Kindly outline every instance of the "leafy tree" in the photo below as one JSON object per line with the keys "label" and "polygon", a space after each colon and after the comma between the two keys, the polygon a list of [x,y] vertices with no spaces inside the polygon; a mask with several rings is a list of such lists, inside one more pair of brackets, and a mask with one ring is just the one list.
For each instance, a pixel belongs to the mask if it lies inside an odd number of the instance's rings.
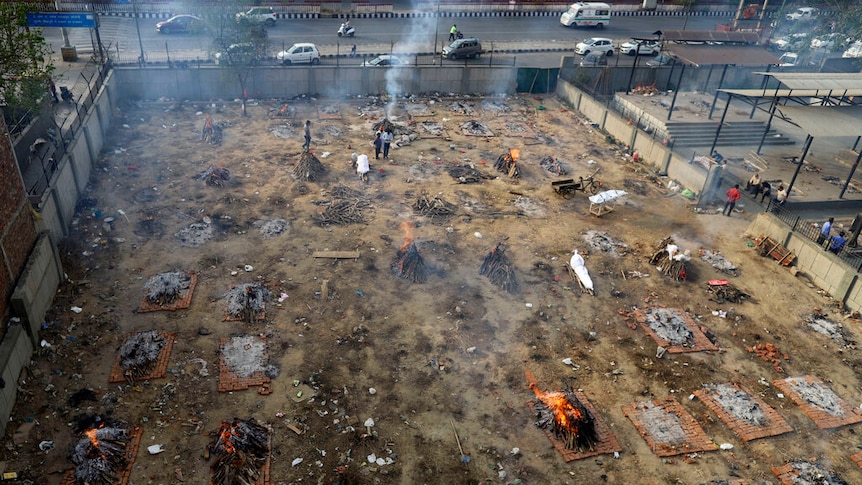
{"label": "leafy tree", "polygon": [[6,106],[4,112],[7,122],[11,127],[19,124],[29,113],[37,111],[46,98],[53,68],[50,62],[51,51],[39,29],[28,28],[26,24],[26,13],[35,10],[32,4],[0,2],[0,103]]}

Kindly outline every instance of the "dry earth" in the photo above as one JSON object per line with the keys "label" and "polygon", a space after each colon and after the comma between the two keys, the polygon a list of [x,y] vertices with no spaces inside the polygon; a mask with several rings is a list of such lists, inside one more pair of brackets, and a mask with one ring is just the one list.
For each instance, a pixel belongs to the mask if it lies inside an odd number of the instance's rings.
{"label": "dry earth", "polygon": [[[61,288],[42,335],[52,348],[42,349],[20,381],[19,398],[2,451],[7,471],[16,471],[27,483],[56,484],[70,467],[76,417],[101,413],[144,430],[130,484],[205,483],[211,475],[204,451],[221,420],[250,417],[273,426],[271,483],[524,483],[724,483],[737,477],[752,483],[780,483],[770,469],[792,460],[818,460],[850,483],[862,483],[862,471],[850,458],[861,443],[853,426],[821,431],[788,397],[780,398],[771,380],[813,373],[856,409],[861,398],[856,344],[842,345],[806,326],[805,319],[819,306],[829,321],[845,325],[848,339],[858,340],[858,324],[802,279],[754,252],[743,233],[753,214],[698,214],[645,166],[634,163],[574,113],[554,99],[494,98],[510,111],[480,109],[483,99],[462,97],[456,100],[477,110],[469,117],[450,111],[451,98],[418,98],[396,106],[391,119],[414,130],[427,120],[444,126],[444,136],[427,136],[392,151],[392,161],[373,160],[370,182],[362,184],[351,167],[351,152],[371,150],[372,125],[383,118],[383,104],[376,98],[290,101],[292,118],[271,118],[278,101],[249,106],[249,117],[240,116],[237,104],[147,103],[125,105],[115,113],[114,130],[93,174],[91,186],[61,250],[69,280]],[[566,463],[534,421],[528,372],[542,390],[582,389],[621,444],[621,456],[603,455]],[[659,458],[620,410],[625,404],[675,396],[716,444],[729,443],[735,448]],[[745,443],[691,394],[705,384],[735,382],[759,396],[789,422],[794,432]],[[657,344],[640,328],[630,329],[618,311],[657,305],[684,310],[713,334],[720,351],[656,356]],[[271,396],[250,390],[218,393],[219,338],[240,335],[266,335],[273,377]],[[177,333],[167,377],[130,386],[107,383],[119,347],[130,333],[150,329]],[[605,188],[629,190],[623,204],[601,218],[589,214],[586,194],[563,200],[550,187],[556,177],[538,166],[545,155],[557,157],[575,178],[598,169]],[[198,271],[198,283],[189,310],[137,313],[146,279],[161,272]],[[232,285],[261,282],[273,292],[264,321],[253,324],[224,321],[225,295]],[[316,220],[338,185],[358,190],[370,201],[365,223],[322,226]],[[694,254],[687,281],[675,283],[648,263],[657,243],[669,235]],[[395,276],[390,266],[405,236],[399,225],[412,220],[416,245],[428,268],[427,281],[421,285]],[[504,241],[519,284],[518,292],[506,293],[478,273],[484,258],[500,242]],[[292,172],[301,155],[302,122],[312,119],[313,152],[328,170],[319,182],[297,181]],[[457,214],[441,221],[415,214],[411,207],[424,191],[457,206]],[[735,305],[711,302],[705,281],[725,277],[753,298]],[[564,267],[574,248],[584,253],[597,295],[582,294]],[[521,177],[514,180],[493,170],[494,160],[511,148],[521,148]],[[717,250],[741,269],[738,278],[720,273],[696,256],[701,249]],[[207,218],[213,239],[194,247],[182,245],[176,233]],[[757,343],[773,343],[786,355],[781,372],[746,349]],[[589,247],[583,235],[597,230],[627,245],[624,255]],[[221,146],[201,142],[202,111],[226,125]],[[446,170],[468,162],[488,178],[476,184],[459,184]],[[231,177],[222,188],[194,177],[212,165],[228,168]],[[497,136],[466,136],[458,126],[469,119],[483,122]],[[357,260],[313,259],[316,250],[360,251]],[[262,238],[261,224],[277,217],[288,223],[281,236]],[[295,403],[294,379],[319,389],[315,398]],[[99,397],[71,408],[68,397],[86,387]],[[394,462],[380,466],[366,462],[371,453]],[[167,452],[149,456],[146,446],[163,444]],[[55,448],[45,454],[36,445],[53,440]],[[368,417],[376,421],[370,437],[362,425]],[[37,424],[28,430],[11,437],[26,420]],[[208,362],[209,376],[200,375],[199,357]],[[537,138],[516,137],[525,125]],[[471,461],[462,463],[458,440]]]}

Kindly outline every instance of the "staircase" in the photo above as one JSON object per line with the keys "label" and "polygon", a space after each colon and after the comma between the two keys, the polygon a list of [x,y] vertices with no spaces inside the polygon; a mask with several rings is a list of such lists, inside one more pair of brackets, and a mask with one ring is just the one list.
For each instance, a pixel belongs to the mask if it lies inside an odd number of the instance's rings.
{"label": "staircase", "polygon": [[[668,134],[673,141],[674,147],[711,147],[719,124],[718,121],[692,122],[678,122],[668,121],[664,123]],[[722,128],[716,146],[759,146],[766,125],[764,121],[744,121],[726,122]],[[791,145],[797,142],[771,128],[764,140],[764,145]]]}

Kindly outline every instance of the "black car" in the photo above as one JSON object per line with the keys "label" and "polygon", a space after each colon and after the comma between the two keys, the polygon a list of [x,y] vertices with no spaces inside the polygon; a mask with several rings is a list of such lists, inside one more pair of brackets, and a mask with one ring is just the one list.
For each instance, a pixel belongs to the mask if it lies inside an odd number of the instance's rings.
{"label": "black car", "polygon": [[157,23],[156,28],[158,32],[166,34],[177,33],[196,33],[204,30],[206,26],[203,20],[196,16],[183,14],[174,16],[164,21]]}

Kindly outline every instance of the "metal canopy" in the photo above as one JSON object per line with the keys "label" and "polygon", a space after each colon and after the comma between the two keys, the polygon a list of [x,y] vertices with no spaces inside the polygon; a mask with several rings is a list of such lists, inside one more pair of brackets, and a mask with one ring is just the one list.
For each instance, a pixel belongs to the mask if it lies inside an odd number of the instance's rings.
{"label": "metal canopy", "polygon": [[686,64],[695,66],[710,65],[764,66],[781,63],[778,58],[763,48],[758,46],[734,45],[701,45],[667,44],[666,48],[674,58]]}
{"label": "metal canopy", "polygon": [[732,94],[735,96],[742,96],[752,98],[774,98],[807,97],[823,98],[826,97],[847,97],[862,96],[862,88],[850,89],[841,89],[833,91],[829,91],[820,89],[808,89],[764,88],[760,89],[754,88],[746,89],[720,89],[719,91]]}
{"label": "metal canopy", "polygon": [[793,90],[800,89],[804,89],[826,91],[853,91],[857,92],[862,90],[862,73],[814,73],[810,72],[804,73],[762,72],[753,73],[771,77],[778,81],[782,86]]}
{"label": "metal canopy", "polygon": [[800,127],[813,137],[856,137],[862,135],[862,106],[781,106],[776,109],[781,112],[783,118]]}
{"label": "metal canopy", "polygon": [[758,33],[754,32],[747,32],[733,31],[729,32],[717,31],[678,30],[677,30],[663,31],[662,39],[667,41],[674,42],[715,42],[732,43],[755,44],[759,41],[760,37]]}

